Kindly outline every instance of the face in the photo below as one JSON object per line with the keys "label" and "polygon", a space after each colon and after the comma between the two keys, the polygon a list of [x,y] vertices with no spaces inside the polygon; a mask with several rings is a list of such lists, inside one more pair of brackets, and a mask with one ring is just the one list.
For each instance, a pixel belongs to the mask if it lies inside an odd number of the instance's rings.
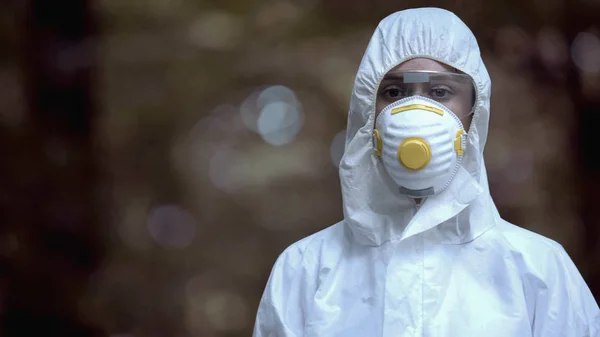
{"label": "face", "polygon": [[431,59],[423,58],[417,58],[406,61],[388,72],[382,81],[378,91],[376,105],[376,113],[378,114],[387,106],[392,103],[409,95],[417,94],[431,98],[441,103],[455,113],[461,120],[464,127],[468,130],[471,122],[472,116],[471,112],[474,101],[474,93],[472,87],[472,82],[468,76],[453,76],[456,78],[451,81],[447,79],[442,75],[431,81],[431,83],[414,83],[410,84],[410,90],[415,92],[407,93],[407,85],[403,83],[403,79],[399,78],[397,74],[404,71],[436,71],[449,73],[460,74],[455,69],[449,66]]}

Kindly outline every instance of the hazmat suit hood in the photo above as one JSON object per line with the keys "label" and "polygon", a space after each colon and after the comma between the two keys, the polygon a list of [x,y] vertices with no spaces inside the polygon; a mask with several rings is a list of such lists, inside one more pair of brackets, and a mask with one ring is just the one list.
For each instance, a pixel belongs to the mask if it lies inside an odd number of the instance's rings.
{"label": "hazmat suit hood", "polygon": [[[470,29],[454,14],[446,10],[435,8],[417,8],[394,13],[382,20],[371,38],[357,73],[351,98],[344,155],[340,165],[340,174],[345,222],[350,228],[356,240],[362,244],[378,246],[390,241],[397,241],[434,228],[439,232],[441,240],[459,243],[472,240],[495,224],[499,217],[489,191],[483,153],[488,131],[491,84],[489,75],[481,58],[477,41]],[[429,58],[453,67],[471,76],[475,83],[476,97],[473,119],[468,133],[466,153],[458,173],[449,186],[442,193],[429,197],[418,210],[414,200],[400,193],[398,187],[375,156],[372,141],[377,93],[380,83],[387,72],[404,62],[414,58]]]}

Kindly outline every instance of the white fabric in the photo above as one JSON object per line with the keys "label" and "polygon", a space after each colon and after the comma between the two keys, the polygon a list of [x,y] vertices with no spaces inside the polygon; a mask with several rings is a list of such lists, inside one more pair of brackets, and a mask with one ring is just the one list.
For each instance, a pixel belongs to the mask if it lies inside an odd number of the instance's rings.
{"label": "white fabric", "polygon": [[[253,337],[392,337],[409,336],[446,337],[527,337],[600,337],[600,311],[587,286],[568,255],[558,243],[503,221],[500,217],[489,193],[483,152],[488,130],[490,94],[490,79],[480,56],[478,45],[471,31],[453,14],[442,9],[424,8],[397,12],[382,20],[371,39],[357,74],[349,111],[346,146],[340,169],[344,208],[343,221],[291,245],[280,256],[274,266],[258,309]],[[476,82],[477,100],[462,167],[448,188],[441,193],[427,199],[418,210],[413,200],[399,194],[397,188],[373,153],[371,137],[373,127],[376,89],[385,73],[407,59],[415,57],[428,57],[448,64],[472,76]]]}
{"label": "white fabric", "polygon": [[[461,137],[461,147],[465,147],[464,137],[457,133],[464,130],[462,123],[458,117],[449,109],[443,105],[429,98],[418,96],[412,96],[397,101],[384,108],[377,116],[375,124],[381,138],[382,148],[381,161],[386,171],[401,189],[400,193],[415,197],[422,197],[440,193],[447,187],[458,171],[463,157],[456,152],[454,143],[456,136]],[[431,160],[424,168],[417,170],[407,169],[399,160],[399,148],[403,141],[410,138],[419,138],[423,140],[429,145],[431,153]],[[442,115],[418,108],[393,114],[394,109],[414,105],[432,107],[444,112]]]}

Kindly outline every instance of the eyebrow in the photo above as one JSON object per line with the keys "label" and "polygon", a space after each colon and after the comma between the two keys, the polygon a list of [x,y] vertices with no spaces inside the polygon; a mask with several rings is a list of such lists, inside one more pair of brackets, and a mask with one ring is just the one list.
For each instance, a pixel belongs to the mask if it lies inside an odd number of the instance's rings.
{"label": "eyebrow", "polygon": [[386,74],[383,79],[382,81],[385,80],[403,80],[403,76],[402,75],[394,74]]}

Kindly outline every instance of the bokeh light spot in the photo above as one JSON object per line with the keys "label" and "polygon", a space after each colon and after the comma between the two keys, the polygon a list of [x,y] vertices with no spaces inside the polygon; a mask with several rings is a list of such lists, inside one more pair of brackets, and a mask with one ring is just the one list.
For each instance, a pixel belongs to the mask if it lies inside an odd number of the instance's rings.
{"label": "bokeh light spot", "polygon": [[278,85],[268,87],[261,91],[256,91],[251,94],[244,100],[240,106],[240,114],[243,124],[249,129],[259,134],[263,140],[272,145],[279,146],[287,144],[293,141],[302,128],[304,121],[302,106],[293,90],[284,86]]}
{"label": "bokeh light spot", "polygon": [[272,145],[279,146],[284,145],[292,141],[300,131],[303,123],[303,119],[300,111],[297,106],[292,105],[286,102],[281,101],[267,104],[262,110],[258,122],[258,130],[263,140]]}
{"label": "bokeh light spot", "polygon": [[235,163],[235,159],[238,155],[232,150],[224,148],[215,153],[209,162],[209,169],[208,174],[211,181],[215,187],[227,193],[234,193],[239,187],[240,183],[238,178],[232,174],[232,170]]}
{"label": "bokeh light spot", "polygon": [[244,298],[238,294],[226,291],[217,291],[207,295],[203,307],[205,315],[215,330],[226,332],[238,331],[244,329],[248,323],[248,306]]}
{"label": "bokeh light spot", "polygon": [[233,48],[242,35],[242,29],[241,22],[233,16],[225,12],[213,11],[204,14],[193,23],[189,29],[189,37],[192,43],[200,47],[216,50],[224,50]]}
{"label": "bokeh light spot", "polygon": [[152,211],[148,219],[148,228],[151,235],[156,242],[163,247],[172,248],[184,248],[191,244],[195,237],[196,233],[196,223],[194,218],[189,212],[178,206],[174,205],[164,205],[156,208]]}
{"label": "bokeh light spot", "polygon": [[293,106],[296,106],[298,102],[296,95],[292,90],[284,86],[277,85],[269,87],[262,91],[257,98],[257,105],[261,110],[271,103],[280,102],[284,102],[289,104]]}
{"label": "bokeh light spot", "polygon": [[582,72],[591,73],[596,73],[600,72],[600,39],[594,34],[587,32],[581,32],[575,38],[571,47],[571,55],[574,63]]}
{"label": "bokeh light spot", "polygon": [[547,67],[551,68],[560,66],[566,63],[568,59],[568,47],[564,38],[556,28],[552,27],[545,27],[538,33],[538,41],[539,55],[542,61]]}
{"label": "bokeh light spot", "polygon": [[259,91],[254,91],[241,103],[240,108],[240,116],[243,124],[250,130],[254,132],[258,133],[257,124],[258,119],[260,114],[260,110],[258,107],[257,100],[261,92]]}

